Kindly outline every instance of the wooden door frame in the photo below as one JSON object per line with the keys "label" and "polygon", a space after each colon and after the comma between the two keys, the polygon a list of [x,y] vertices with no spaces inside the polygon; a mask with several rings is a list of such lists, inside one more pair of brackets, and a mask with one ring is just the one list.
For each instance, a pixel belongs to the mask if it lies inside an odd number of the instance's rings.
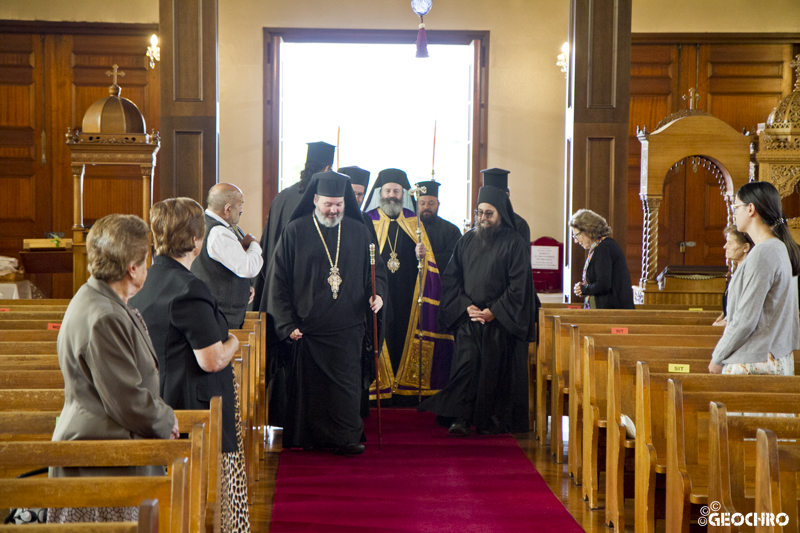
{"label": "wooden door frame", "polygon": [[[279,41],[290,42],[388,44],[410,44],[415,42],[417,32],[413,30],[371,30],[296,28],[263,28],[263,71],[264,75],[263,94],[262,211],[262,224],[266,224],[270,205],[279,191],[279,107],[280,68]],[[427,34],[428,44],[467,45],[477,41],[481,44],[475,51],[475,72],[473,84],[471,203],[475,203],[481,183],[481,170],[487,167],[488,123],[488,83],[489,31],[438,30]]]}

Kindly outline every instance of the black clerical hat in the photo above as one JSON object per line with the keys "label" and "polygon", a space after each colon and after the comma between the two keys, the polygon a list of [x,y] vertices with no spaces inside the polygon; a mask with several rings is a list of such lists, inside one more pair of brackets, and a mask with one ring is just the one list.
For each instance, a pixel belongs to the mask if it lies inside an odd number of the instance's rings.
{"label": "black clerical hat", "polygon": [[421,196],[432,196],[438,198],[438,191],[440,183],[433,181],[424,181],[416,183],[416,187],[426,187],[426,192],[419,195]]}
{"label": "black clerical hat", "polygon": [[345,205],[344,215],[364,223],[363,219],[348,176],[331,171],[313,174],[300,201],[291,216],[290,221],[313,213],[315,209],[314,200],[315,195],[335,197],[343,197]]}
{"label": "black clerical hat", "polygon": [[402,170],[394,168],[390,168],[380,171],[373,187],[373,189],[378,189],[388,183],[398,183],[403,189],[407,190],[412,189],[406,173]]}
{"label": "black clerical hat", "polygon": [[510,171],[498,168],[491,168],[480,171],[483,175],[483,186],[496,187],[494,188],[500,189],[507,193],[508,189],[508,175]]}
{"label": "black clerical hat", "polygon": [[333,165],[334,157],[336,146],[323,142],[312,142],[308,144],[307,158],[305,162],[316,162],[329,166]]}
{"label": "black clerical hat", "polygon": [[311,177],[317,179],[316,195],[328,197],[344,197],[347,184],[350,180],[349,176],[331,171],[316,173]]}
{"label": "black clerical hat", "polygon": [[491,186],[484,186],[479,189],[477,204],[486,203],[490,204],[497,210],[501,217],[503,224],[507,224],[512,228],[516,229],[515,215],[509,198],[505,191],[499,189]]}
{"label": "black clerical hat", "polygon": [[370,172],[357,166],[349,166],[347,167],[339,168],[338,172],[350,177],[352,184],[356,185],[360,185],[366,188],[369,184]]}

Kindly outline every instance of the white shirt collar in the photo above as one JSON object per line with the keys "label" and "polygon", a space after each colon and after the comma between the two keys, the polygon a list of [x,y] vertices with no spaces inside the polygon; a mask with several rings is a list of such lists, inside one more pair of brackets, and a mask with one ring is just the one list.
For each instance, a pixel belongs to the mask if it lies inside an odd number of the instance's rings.
{"label": "white shirt collar", "polygon": [[230,224],[213,212],[206,208],[205,213],[205,214],[214,219],[225,225],[226,227],[230,227]]}

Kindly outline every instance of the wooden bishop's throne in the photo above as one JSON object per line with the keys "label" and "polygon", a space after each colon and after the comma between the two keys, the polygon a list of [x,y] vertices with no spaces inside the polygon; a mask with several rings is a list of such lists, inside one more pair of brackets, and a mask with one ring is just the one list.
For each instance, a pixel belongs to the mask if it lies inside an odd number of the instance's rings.
{"label": "wooden bishop's throne", "polygon": [[[690,109],[680,111],[665,118],[652,133],[637,130],[637,136],[641,144],[641,176],[640,195],[644,210],[641,278],[638,286],[634,286],[634,299],[637,304],[676,304],[694,306],[721,306],[728,270],[724,263],[718,266],[692,265],[669,266],[657,277],[659,208],[664,196],[664,186],[667,173],[687,157],[711,170],[717,179],[724,201],[724,217],[729,225],[733,223],[733,206],[736,189],[748,181],[750,165],[750,136],[736,131],[726,123],[703,111],[694,109],[695,95],[690,91]],[[698,212],[697,224],[703,220]],[[682,246],[695,244],[680,242]],[[687,180],[693,174],[687,172]],[[723,239],[721,229],[719,239]],[[667,243],[676,246],[680,243]]]}
{"label": "wooden bishop's throne", "polygon": [[125,75],[113,64],[113,71],[106,73],[113,76],[113,82],[109,89],[110,95],[95,102],[89,107],[83,118],[82,130],[68,131],[66,143],[70,150],[73,181],[73,294],[88,280],[86,239],[89,229],[84,226],[83,209],[83,194],[85,165],[134,165],[140,168],[143,187],[141,216],[149,226],[149,215],[152,204],[152,183],[156,161],[156,155],[160,147],[160,139],[158,133],[147,134],[144,118],[136,105],[131,101],[120,96],[121,90],[116,77]]}

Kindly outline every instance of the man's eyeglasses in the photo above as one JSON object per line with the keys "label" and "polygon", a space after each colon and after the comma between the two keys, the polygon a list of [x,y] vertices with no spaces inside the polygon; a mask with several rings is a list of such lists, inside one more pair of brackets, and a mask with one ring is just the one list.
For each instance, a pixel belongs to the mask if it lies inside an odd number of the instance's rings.
{"label": "man's eyeglasses", "polygon": [[494,211],[485,211],[477,209],[474,212],[476,219],[480,220],[481,219],[485,217],[488,219],[492,219],[494,217],[495,213]]}

